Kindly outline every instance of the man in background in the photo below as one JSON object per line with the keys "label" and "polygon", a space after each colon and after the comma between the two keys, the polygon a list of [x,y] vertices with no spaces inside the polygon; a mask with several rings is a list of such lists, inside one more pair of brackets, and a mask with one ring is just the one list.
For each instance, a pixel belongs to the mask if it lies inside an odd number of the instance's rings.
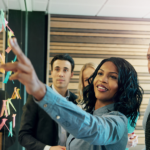
{"label": "man in background", "polygon": [[[26,148],[28,150],[61,150],[65,148],[64,146],[65,146],[67,138],[67,134],[65,130],[47,115],[47,113],[43,110],[36,104],[36,106],[32,96],[29,96],[27,102],[23,107],[23,114],[22,114],[18,140],[19,140],[20,144]],[[74,103],[76,103],[75,101],[77,97],[75,94],[71,93],[68,89],[68,85],[73,75],[74,65],[74,61],[71,56],[67,55],[69,54],[66,54],[62,55],[57,55],[52,59],[51,64],[51,74],[53,82],[52,83],[51,88],[57,93],[58,93],[64,97],[68,100]],[[57,146],[57,145],[61,145],[62,146]]]}

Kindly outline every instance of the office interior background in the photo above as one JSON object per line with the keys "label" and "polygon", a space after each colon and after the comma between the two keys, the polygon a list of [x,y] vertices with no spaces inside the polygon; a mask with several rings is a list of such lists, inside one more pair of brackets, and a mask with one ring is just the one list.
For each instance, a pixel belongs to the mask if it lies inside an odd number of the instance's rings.
{"label": "office interior background", "polygon": [[[53,57],[57,54],[67,53],[72,56],[75,62],[75,66],[74,75],[69,84],[69,89],[77,95],[79,73],[82,66],[88,62],[92,62],[99,64],[102,59],[110,57],[120,57],[124,58],[132,64],[138,73],[139,82],[144,91],[144,96],[140,110],[141,114],[136,126],[135,132],[138,136],[139,140],[137,147],[131,149],[141,150],[144,146],[145,142],[144,133],[142,125],[143,116],[150,97],[150,76],[147,67],[147,58],[146,56],[150,41],[150,0],[0,0],[0,7],[5,13],[5,17],[8,22],[9,27],[13,30],[19,44],[24,53],[32,62],[38,76],[41,81],[51,86],[52,81],[50,71],[51,71],[50,62]],[[6,75],[1,73],[0,76],[0,89],[7,91],[10,97],[14,90],[14,87],[18,87],[20,90],[21,99],[16,99],[12,101],[17,111],[16,122],[16,141],[14,145],[9,148],[9,150],[22,150],[24,149],[17,141],[23,104],[25,104],[28,96],[23,85],[16,81],[14,83],[10,81],[6,84],[2,83]],[[5,49],[7,48],[8,42],[7,30],[0,33],[0,53],[5,53]],[[14,58],[14,54],[11,52],[6,55],[5,62],[11,62]]]}

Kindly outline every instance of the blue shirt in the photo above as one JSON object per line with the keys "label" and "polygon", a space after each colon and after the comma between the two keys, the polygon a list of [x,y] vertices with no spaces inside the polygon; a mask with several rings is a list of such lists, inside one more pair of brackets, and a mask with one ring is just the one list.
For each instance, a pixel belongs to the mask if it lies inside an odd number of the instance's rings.
{"label": "blue shirt", "polygon": [[[108,145],[106,150],[117,150],[118,147],[119,149],[120,150],[125,150],[127,142],[127,133],[128,135],[127,126],[127,118],[122,114],[116,111],[113,111],[113,107],[111,105],[113,105],[114,104],[110,104],[110,108],[112,107],[112,108],[111,112],[107,112],[106,111],[109,106],[109,105],[105,106],[104,110],[105,110],[103,113],[102,108],[96,109],[93,115],[92,115],[84,111],[77,106],[73,104],[74,103],[68,101],[63,97],[54,92],[50,87],[46,86],[47,91],[43,99],[39,102],[37,102],[39,106],[47,112],[51,117],[53,119],[59,124],[67,131],[72,134],[75,138],[81,139],[85,142],[90,143],[88,144],[93,145],[93,147],[88,150],[95,150],[94,146],[98,146],[97,147],[96,150],[100,150],[104,149],[102,145]],[[70,150],[77,150],[75,149],[81,150],[85,149],[83,148],[85,147],[78,147],[77,143],[75,147]],[[67,150],[70,148],[68,147],[67,146]]]}

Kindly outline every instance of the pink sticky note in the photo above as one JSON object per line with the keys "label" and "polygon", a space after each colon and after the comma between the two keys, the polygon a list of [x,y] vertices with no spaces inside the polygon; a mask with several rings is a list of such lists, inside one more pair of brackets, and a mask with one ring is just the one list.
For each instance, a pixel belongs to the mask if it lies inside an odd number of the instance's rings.
{"label": "pink sticky note", "polygon": [[13,119],[13,129],[15,126],[15,120],[16,114],[14,114],[12,115]]}
{"label": "pink sticky note", "polygon": [[0,126],[0,131],[2,129],[5,124],[5,122],[9,119],[3,118],[1,123]]}
{"label": "pink sticky note", "polygon": [[8,22],[5,18],[5,24],[10,31],[14,34],[14,33],[7,24],[8,24]]}
{"label": "pink sticky note", "polygon": [[9,46],[5,51],[8,53],[12,50],[11,49]]}
{"label": "pink sticky note", "polygon": [[8,25],[6,25],[9,30],[14,34],[14,33],[10,28]]}
{"label": "pink sticky note", "polygon": [[8,22],[5,18],[5,25],[9,24],[8,23]]}
{"label": "pink sticky note", "polygon": [[3,100],[3,103],[1,111],[0,117],[2,117],[5,110],[5,112],[6,118],[8,116],[6,104],[7,100]]}
{"label": "pink sticky note", "polygon": [[5,125],[9,132],[12,134],[10,130],[9,129],[6,124],[5,124],[8,119],[4,118],[3,118],[1,123],[0,126],[0,131],[2,129],[4,125]]}

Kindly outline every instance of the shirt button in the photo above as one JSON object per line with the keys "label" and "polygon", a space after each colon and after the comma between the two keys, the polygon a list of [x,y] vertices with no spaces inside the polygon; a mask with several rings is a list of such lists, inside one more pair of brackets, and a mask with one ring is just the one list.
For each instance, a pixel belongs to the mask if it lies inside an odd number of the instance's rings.
{"label": "shirt button", "polygon": [[44,104],[44,107],[47,107],[47,104]]}
{"label": "shirt button", "polygon": [[60,116],[55,117],[58,119],[60,119]]}

